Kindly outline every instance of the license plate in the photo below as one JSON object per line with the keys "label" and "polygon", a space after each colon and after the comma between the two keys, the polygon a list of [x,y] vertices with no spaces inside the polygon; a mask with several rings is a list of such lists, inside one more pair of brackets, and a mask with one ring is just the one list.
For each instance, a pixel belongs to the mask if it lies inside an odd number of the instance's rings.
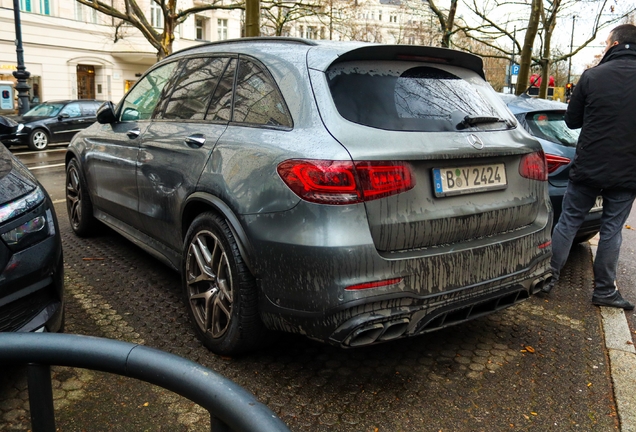
{"label": "license plate", "polygon": [[603,209],[603,200],[602,196],[597,196],[596,199],[595,203],[590,212],[595,212],[604,210]]}
{"label": "license plate", "polygon": [[491,164],[485,165],[456,167],[438,168],[433,168],[433,175],[435,195],[438,197],[474,193],[507,188],[507,182],[505,168],[504,164]]}

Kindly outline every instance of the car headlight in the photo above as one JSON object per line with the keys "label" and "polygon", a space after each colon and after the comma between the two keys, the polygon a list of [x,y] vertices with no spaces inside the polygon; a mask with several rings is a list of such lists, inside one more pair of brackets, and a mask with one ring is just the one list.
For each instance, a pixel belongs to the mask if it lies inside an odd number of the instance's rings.
{"label": "car headlight", "polygon": [[24,124],[20,123],[21,124],[18,124],[16,131],[16,132],[20,132],[23,128],[24,130]]}
{"label": "car headlight", "polygon": [[0,224],[5,222],[27,212],[41,203],[45,198],[44,193],[40,187],[36,187],[36,189],[30,193],[16,200],[0,206]]}
{"label": "car headlight", "polygon": [[12,246],[16,245],[22,241],[26,241],[30,238],[38,237],[39,238],[43,238],[48,237],[48,230],[43,230],[47,225],[45,216],[37,216],[8,232],[1,235],[2,238],[8,246]]}

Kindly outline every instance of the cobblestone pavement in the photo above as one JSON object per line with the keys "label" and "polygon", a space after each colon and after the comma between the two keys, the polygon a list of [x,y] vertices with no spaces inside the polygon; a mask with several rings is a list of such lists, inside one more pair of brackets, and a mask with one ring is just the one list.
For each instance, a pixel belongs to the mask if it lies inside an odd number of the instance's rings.
{"label": "cobblestone pavement", "polygon": [[[179,276],[108,228],[92,239],[79,239],[71,234],[63,207],[58,206],[66,262],[67,332],[114,338],[155,347],[191,359],[237,382],[274,410],[293,431],[607,431],[618,430],[616,415],[598,308],[589,305],[592,288],[590,247],[574,246],[561,280],[549,298],[532,297],[529,301],[482,319],[415,338],[353,350],[327,346],[299,336],[282,335],[266,349],[240,358],[224,358],[211,354],[196,339],[181,301]],[[92,371],[54,367],[54,385],[57,425],[62,431],[125,430],[210,430],[206,412],[192,403],[160,389],[133,380]],[[29,430],[26,381],[21,370],[0,372],[0,430]]]}

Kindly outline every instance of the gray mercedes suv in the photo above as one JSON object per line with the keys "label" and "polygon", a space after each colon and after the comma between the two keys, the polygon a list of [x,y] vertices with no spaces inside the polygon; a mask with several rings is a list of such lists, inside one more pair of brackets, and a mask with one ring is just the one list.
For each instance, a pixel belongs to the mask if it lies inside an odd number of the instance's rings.
{"label": "gray mercedes suv", "polygon": [[215,353],[230,355],[253,349],[263,342],[267,329],[293,332],[343,347],[357,347],[425,333],[495,312],[531,297],[549,277],[551,209],[548,198],[546,161],[538,143],[518,127],[515,118],[485,80],[481,58],[466,53],[433,47],[324,42],[284,38],[255,38],[204,44],[172,54],[147,71],[117,106],[107,102],[98,110],[98,123],[79,133],[70,144],[66,158],[68,215],[73,229],[79,236],[91,235],[96,220],[108,225],[181,273],[184,299],[193,325],[204,344]]}

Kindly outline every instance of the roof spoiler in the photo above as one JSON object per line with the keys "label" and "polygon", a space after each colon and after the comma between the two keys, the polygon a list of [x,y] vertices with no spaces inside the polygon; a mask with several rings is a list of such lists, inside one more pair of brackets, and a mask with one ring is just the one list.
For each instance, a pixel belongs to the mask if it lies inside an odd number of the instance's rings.
{"label": "roof spoiler", "polygon": [[427,62],[444,64],[461,67],[474,71],[480,76],[485,79],[483,64],[481,57],[468,53],[451,49],[436,47],[405,45],[370,45],[351,50],[341,55],[330,64],[335,64],[348,61],[373,60],[397,60]]}

